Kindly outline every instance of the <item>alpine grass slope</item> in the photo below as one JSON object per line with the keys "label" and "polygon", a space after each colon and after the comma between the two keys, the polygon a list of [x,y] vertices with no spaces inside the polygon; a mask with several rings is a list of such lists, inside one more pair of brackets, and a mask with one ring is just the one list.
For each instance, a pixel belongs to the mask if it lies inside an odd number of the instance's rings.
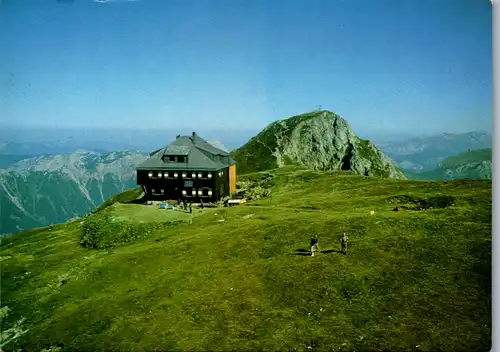
{"label": "alpine grass slope", "polygon": [[[491,349],[491,180],[415,181],[363,177],[350,172],[310,171],[291,166],[250,175],[240,178],[240,185],[267,188],[266,196],[238,207],[195,210],[194,216],[138,204],[109,202],[97,212],[82,220],[24,232],[2,239],[0,258],[2,262],[2,349],[10,351],[73,350],[168,351],[236,350],[401,351],[484,351]],[[314,257],[307,254],[311,234],[318,234],[321,253]],[[350,242],[347,255],[339,254],[341,234],[348,232]],[[132,190],[114,199],[133,199],[141,192]]]}

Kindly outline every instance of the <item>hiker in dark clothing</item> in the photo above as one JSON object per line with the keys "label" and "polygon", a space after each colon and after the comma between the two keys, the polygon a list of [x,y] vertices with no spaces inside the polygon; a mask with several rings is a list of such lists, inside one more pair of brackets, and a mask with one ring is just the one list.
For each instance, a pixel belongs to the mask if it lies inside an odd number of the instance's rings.
{"label": "hiker in dark clothing", "polygon": [[313,236],[310,241],[311,251],[311,256],[314,256],[314,254],[318,249],[318,240],[317,236]]}
{"label": "hiker in dark clothing", "polygon": [[202,210],[204,207],[204,205],[203,200],[200,200],[200,206]]}
{"label": "hiker in dark clothing", "polygon": [[192,202],[190,202],[189,205],[189,211],[191,215],[192,213]]}
{"label": "hiker in dark clothing", "polygon": [[348,238],[345,232],[344,232],[342,237],[341,240],[341,248],[343,253],[346,254],[347,250]]}

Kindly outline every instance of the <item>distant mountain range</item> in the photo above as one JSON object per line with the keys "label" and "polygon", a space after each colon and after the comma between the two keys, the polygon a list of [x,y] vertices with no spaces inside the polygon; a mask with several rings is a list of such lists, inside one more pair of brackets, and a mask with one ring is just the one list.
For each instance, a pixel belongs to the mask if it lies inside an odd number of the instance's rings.
{"label": "distant mountain range", "polygon": [[0,233],[4,234],[16,232],[27,229],[65,221],[72,217],[79,216],[91,210],[113,195],[129,188],[136,187],[136,179],[135,166],[147,158],[145,153],[127,151],[107,153],[104,154],[80,150],[70,154],[45,156],[41,156],[20,161],[4,170],[0,170]]}
{"label": "distant mountain range", "polygon": [[431,171],[439,167],[439,165],[445,158],[471,150],[488,148],[492,148],[492,139],[491,135],[480,132],[469,132],[471,133],[457,134],[447,133],[435,136],[422,138],[415,138],[405,141],[376,143],[379,148],[393,160],[401,169],[415,173],[418,172]]}
{"label": "distant mountain range", "polygon": [[440,163],[439,167],[433,170],[420,173],[405,172],[409,179],[420,180],[448,180],[469,178],[480,179],[492,179],[492,149],[488,148],[486,149],[479,149],[470,151],[446,158]]}

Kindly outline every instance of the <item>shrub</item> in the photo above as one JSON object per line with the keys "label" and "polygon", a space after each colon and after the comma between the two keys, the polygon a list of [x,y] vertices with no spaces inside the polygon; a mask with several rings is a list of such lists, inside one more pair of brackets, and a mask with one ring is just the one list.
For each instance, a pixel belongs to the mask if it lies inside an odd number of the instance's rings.
{"label": "shrub", "polygon": [[453,196],[445,195],[440,195],[424,199],[407,195],[399,195],[387,198],[387,202],[392,204],[396,204],[404,209],[417,210],[421,210],[435,208],[445,208],[449,206],[453,205],[455,200]]}
{"label": "shrub", "polygon": [[83,225],[83,233],[80,242],[84,247],[98,249],[110,248],[129,243],[146,238],[160,228],[164,228],[184,222],[180,220],[164,222],[157,222],[141,224],[137,224],[128,222],[115,222],[106,214],[90,216]]}

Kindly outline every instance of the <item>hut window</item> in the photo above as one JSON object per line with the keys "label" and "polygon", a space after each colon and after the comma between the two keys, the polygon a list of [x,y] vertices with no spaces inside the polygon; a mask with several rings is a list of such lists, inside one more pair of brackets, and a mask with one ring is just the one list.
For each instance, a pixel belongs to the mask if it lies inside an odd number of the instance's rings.
{"label": "hut window", "polygon": [[198,178],[202,178],[202,173],[200,173],[202,172],[198,173]]}
{"label": "hut window", "polygon": [[196,191],[194,188],[192,191],[192,195],[195,196],[196,196]]}
{"label": "hut window", "polygon": [[212,177],[212,173],[208,173],[208,175],[207,175],[210,180]]}
{"label": "hut window", "polygon": [[174,162],[175,161],[175,157],[173,156],[169,156],[169,162]]}
{"label": "hut window", "polygon": [[148,175],[149,178],[152,178],[153,177],[153,173],[151,172],[149,172]]}
{"label": "hut window", "polygon": [[163,196],[164,193],[164,189],[161,189],[160,191]]}
{"label": "hut window", "polygon": [[155,193],[155,189],[153,187],[152,192],[153,193]]}
{"label": "hut window", "polygon": [[160,172],[158,172],[158,178],[161,178],[162,177],[162,173]]}
{"label": "hut window", "polygon": [[185,162],[184,157],[185,156],[179,156],[178,159],[179,164],[180,163],[184,163]]}
{"label": "hut window", "polygon": [[196,178],[196,173],[192,173],[192,178]]}
{"label": "hut window", "polygon": [[213,193],[212,190],[208,190],[208,196],[210,196],[211,197]]}
{"label": "hut window", "polygon": [[175,172],[174,174],[174,178],[177,178],[178,177],[178,173]]}
{"label": "hut window", "polygon": [[202,190],[198,190],[198,195],[201,196],[202,194]]}
{"label": "hut window", "polygon": [[168,178],[169,176],[169,175],[166,171],[164,174],[164,178]]}
{"label": "hut window", "polygon": [[182,190],[182,194],[185,195],[187,194],[186,190]]}
{"label": "hut window", "polygon": [[182,173],[182,178],[186,178],[187,177],[187,173]]}

